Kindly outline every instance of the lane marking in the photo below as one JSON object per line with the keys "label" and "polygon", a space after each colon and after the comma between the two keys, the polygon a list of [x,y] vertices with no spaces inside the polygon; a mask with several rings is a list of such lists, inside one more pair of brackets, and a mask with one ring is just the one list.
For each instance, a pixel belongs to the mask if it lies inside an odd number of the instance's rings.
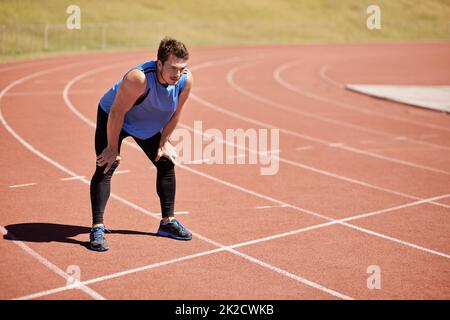
{"label": "lane marking", "polygon": [[287,205],[267,205],[265,206],[257,206],[254,208],[259,209],[264,209],[279,208],[287,208],[291,206]]}
{"label": "lane marking", "polygon": [[[189,214],[189,211],[175,211],[174,214],[179,215],[185,215]],[[162,213],[160,212],[156,212],[151,214],[154,216],[161,217]]]}
{"label": "lane marking", "polygon": [[[286,232],[234,244],[226,247],[234,249],[282,238],[319,229],[338,224],[340,222],[355,220],[392,211],[395,211],[403,208],[410,207],[424,203],[428,203],[433,199],[437,199],[449,197],[450,193],[446,195],[444,195],[413,202],[402,205],[384,209],[338,220],[323,223],[305,227],[291,231]],[[124,276],[130,274],[152,269],[167,265],[189,260],[200,257],[225,251],[225,248],[219,248],[217,249],[209,250],[198,253],[164,261],[118,272],[84,281],[86,285]],[[55,288],[55,289],[38,292],[33,294],[18,298],[16,299],[31,299],[59,292],[67,290],[69,289],[66,287]],[[450,259],[450,255],[443,254],[443,256]]]}
{"label": "lane marking", "polygon": [[326,66],[322,66],[319,73],[321,78],[325,81],[339,88],[344,89],[345,87],[345,86],[329,77],[328,76],[326,73],[328,71],[329,67],[330,66],[324,65]]}
{"label": "lane marking", "polygon": [[414,148],[414,147],[407,148],[409,147],[403,147],[399,148],[393,147],[390,148],[388,147],[384,148],[372,148],[366,149],[367,151],[374,152],[384,153],[385,152],[391,152],[396,153],[396,152],[415,151],[427,151],[430,149],[425,149],[423,146],[422,148],[418,147]]}
{"label": "lane marking", "polygon": [[297,147],[294,149],[300,151],[305,150],[309,150],[314,148],[311,146],[305,146],[303,147]]}
{"label": "lane marking", "polygon": [[72,177],[62,178],[59,180],[64,181],[79,180],[86,178],[85,176],[74,176]]}
{"label": "lane marking", "polygon": [[28,184],[24,184],[12,185],[8,187],[10,188],[19,188],[26,187],[30,186],[37,185],[37,183],[26,183]]}
{"label": "lane marking", "polygon": [[115,173],[113,174],[121,174],[128,173],[131,171],[129,170],[118,170],[113,172]]}
{"label": "lane marking", "polygon": [[[215,158],[208,158],[204,159],[199,159],[186,162],[183,163],[185,164],[200,164],[207,163],[213,161],[215,161]],[[241,155],[227,156],[226,159],[235,159],[244,158],[248,155],[244,154],[239,154]],[[267,153],[271,154],[274,153],[279,152],[279,149],[278,151],[260,152],[260,154],[267,155]]]}
{"label": "lane marking", "polygon": [[[200,164],[207,163],[213,161],[215,161],[215,158],[206,158],[204,159],[199,159],[185,162],[185,164]],[[244,158],[247,156],[244,154],[241,155],[227,156],[226,159],[235,159]]]}
{"label": "lane marking", "polygon": [[328,145],[328,146],[333,147],[341,147],[345,145],[345,143],[331,143],[329,144]]}
{"label": "lane marking", "polygon": [[[85,176],[74,176],[70,177],[62,178],[59,180],[64,181],[68,181],[84,179],[87,177]],[[129,173],[131,171],[129,170],[116,170],[115,172],[114,170],[114,175],[119,174]]]}

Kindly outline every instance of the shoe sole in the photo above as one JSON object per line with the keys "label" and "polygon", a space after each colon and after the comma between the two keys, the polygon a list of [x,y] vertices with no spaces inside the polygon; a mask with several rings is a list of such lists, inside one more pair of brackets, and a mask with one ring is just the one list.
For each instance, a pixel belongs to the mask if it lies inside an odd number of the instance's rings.
{"label": "shoe sole", "polygon": [[92,246],[90,246],[90,249],[97,252],[104,252],[110,249],[108,248],[110,247],[102,247],[98,248],[97,246],[97,248]]}
{"label": "shoe sole", "polygon": [[175,236],[167,232],[163,231],[158,231],[157,234],[158,236],[172,238],[178,240],[183,240],[187,241],[192,240],[192,236],[188,237],[181,237]]}

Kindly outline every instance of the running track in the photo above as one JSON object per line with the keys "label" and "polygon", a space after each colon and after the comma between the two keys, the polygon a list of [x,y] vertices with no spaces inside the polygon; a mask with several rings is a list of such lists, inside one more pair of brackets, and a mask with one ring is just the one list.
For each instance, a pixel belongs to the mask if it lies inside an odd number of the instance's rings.
{"label": "running track", "polygon": [[[402,84],[450,84],[450,45],[446,43],[419,44],[321,45],[192,49],[190,65],[196,84],[183,116],[181,127],[192,130],[195,120],[203,120],[203,129],[250,128],[280,128],[280,169],[277,175],[260,176],[259,165],[221,165],[191,164],[178,167],[176,211],[181,211],[179,218],[195,233],[192,242],[180,242],[155,236],[159,221],[159,203],[155,189],[155,171],[143,153],[129,139],[122,149],[122,162],[114,178],[112,194],[105,216],[111,250],[100,254],[86,249],[90,222],[89,183],[95,164],[93,141],[97,103],[102,94],[133,65],[152,58],[155,53],[144,51],[83,54],[0,64],[1,213],[0,299],[21,299],[450,299],[450,115],[357,95],[342,88],[343,83]],[[368,268],[374,265],[380,267],[381,289],[367,288]],[[70,266],[78,266],[82,282],[77,290],[67,287]]]}

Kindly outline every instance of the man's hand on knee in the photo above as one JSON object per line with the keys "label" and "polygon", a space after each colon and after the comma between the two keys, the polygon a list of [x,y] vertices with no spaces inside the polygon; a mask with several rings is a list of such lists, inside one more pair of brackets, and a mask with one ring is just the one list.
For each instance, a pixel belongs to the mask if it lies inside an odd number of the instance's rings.
{"label": "man's hand on knee", "polygon": [[168,141],[163,145],[164,146],[159,147],[155,161],[159,161],[159,160],[162,156],[167,158],[173,162],[175,164],[177,164],[177,157],[178,157],[176,148]]}
{"label": "man's hand on knee", "polygon": [[101,167],[105,165],[106,165],[104,172],[105,175],[110,169],[114,162],[117,161],[118,165],[120,162],[121,158],[118,154],[118,151],[109,148],[105,148],[102,152],[97,158],[97,165]]}

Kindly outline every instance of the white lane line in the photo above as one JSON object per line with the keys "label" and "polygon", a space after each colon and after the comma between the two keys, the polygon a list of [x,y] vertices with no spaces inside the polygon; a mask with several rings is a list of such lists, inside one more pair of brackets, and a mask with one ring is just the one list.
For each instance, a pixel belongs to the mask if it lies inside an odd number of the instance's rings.
{"label": "white lane line", "polygon": [[87,177],[83,176],[76,176],[72,177],[62,178],[59,180],[64,181],[79,180],[85,179]]}
{"label": "white lane line", "polygon": [[380,153],[391,152],[395,153],[409,151],[428,151],[430,150],[425,147],[421,147],[423,148],[417,147],[399,147],[401,148],[395,147],[388,147],[384,148],[370,148],[366,149],[367,151]]}
{"label": "white lane line", "polygon": [[[72,177],[62,178],[59,180],[64,181],[81,180],[86,178],[86,176],[74,176]],[[129,173],[131,171],[129,170],[118,170],[114,172],[114,175],[119,174]]]}
{"label": "white lane line", "polygon": [[287,208],[291,206],[285,205],[267,205],[265,206],[257,206],[254,208],[259,209],[264,209],[279,208]]}
{"label": "white lane line", "polygon": [[328,146],[333,147],[341,147],[345,145],[345,143],[341,143],[337,142],[338,143],[332,143],[328,144]]}
{"label": "white lane line", "polygon": [[304,146],[302,147],[296,147],[295,150],[299,151],[312,149],[314,147],[310,146]]}
{"label": "white lane line", "polygon": [[113,174],[121,174],[128,173],[131,171],[129,170],[118,170],[113,172],[115,173]]}
{"label": "white lane line", "polygon": [[[189,214],[189,211],[175,211],[174,214],[177,215],[185,215]],[[161,217],[162,213],[160,212],[156,212],[151,214],[154,216]]]}
{"label": "white lane line", "polygon": [[[216,159],[214,158],[207,158],[203,159],[200,159],[184,162],[186,164],[205,164],[209,163],[211,164],[215,163]],[[231,156],[226,157],[226,159],[237,159],[246,157],[246,155],[244,153],[243,155],[239,155]]]}
{"label": "white lane line", "polygon": [[[216,159],[214,158],[206,158],[204,159],[200,159],[184,162],[186,164],[196,164],[211,163],[215,163]],[[239,155],[229,156],[225,158],[228,159],[234,159],[245,158],[246,156],[246,154],[241,154]],[[264,152],[260,154],[267,154],[267,152]],[[268,151],[270,152],[268,153],[274,153],[272,152]]]}
{"label": "white lane line", "polygon": [[346,87],[345,86],[329,77],[328,76],[326,73],[328,71],[329,67],[330,66],[322,66],[319,73],[321,78],[325,81],[337,87],[342,89]]}
{"label": "white lane line", "polygon": [[26,187],[30,186],[37,185],[37,183],[26,183],[28,184],[24,184],[12,185],[8,187],[10,188],[19,188]]}
{"label": "white lane line", "polygon": [[[420,204],[427,203],[435,199],[442,199],[450,196],[450,194],[434,197],[397,206],[346,218],[305,227],[291,231],[286,232],[234,244],[226,247],[234,249],[282,238],[319,229],[338,224],[340,222],[346,222],[384,213],[418,205]],[[225,251],[225,248],[219,248],[217,249],[209,250],[194,254],[139,267],[118,272],[84,281],[83,284],[87,285],[127,275],[133,273],[139,272],[152,269],[171,264],[189,260],[200,257]],[[44,291],[18,298],[16,299],[31,299],[67,290],[68,290],[67,286]],[[444,257],[450,258],[450,256],[444,254]]]}

